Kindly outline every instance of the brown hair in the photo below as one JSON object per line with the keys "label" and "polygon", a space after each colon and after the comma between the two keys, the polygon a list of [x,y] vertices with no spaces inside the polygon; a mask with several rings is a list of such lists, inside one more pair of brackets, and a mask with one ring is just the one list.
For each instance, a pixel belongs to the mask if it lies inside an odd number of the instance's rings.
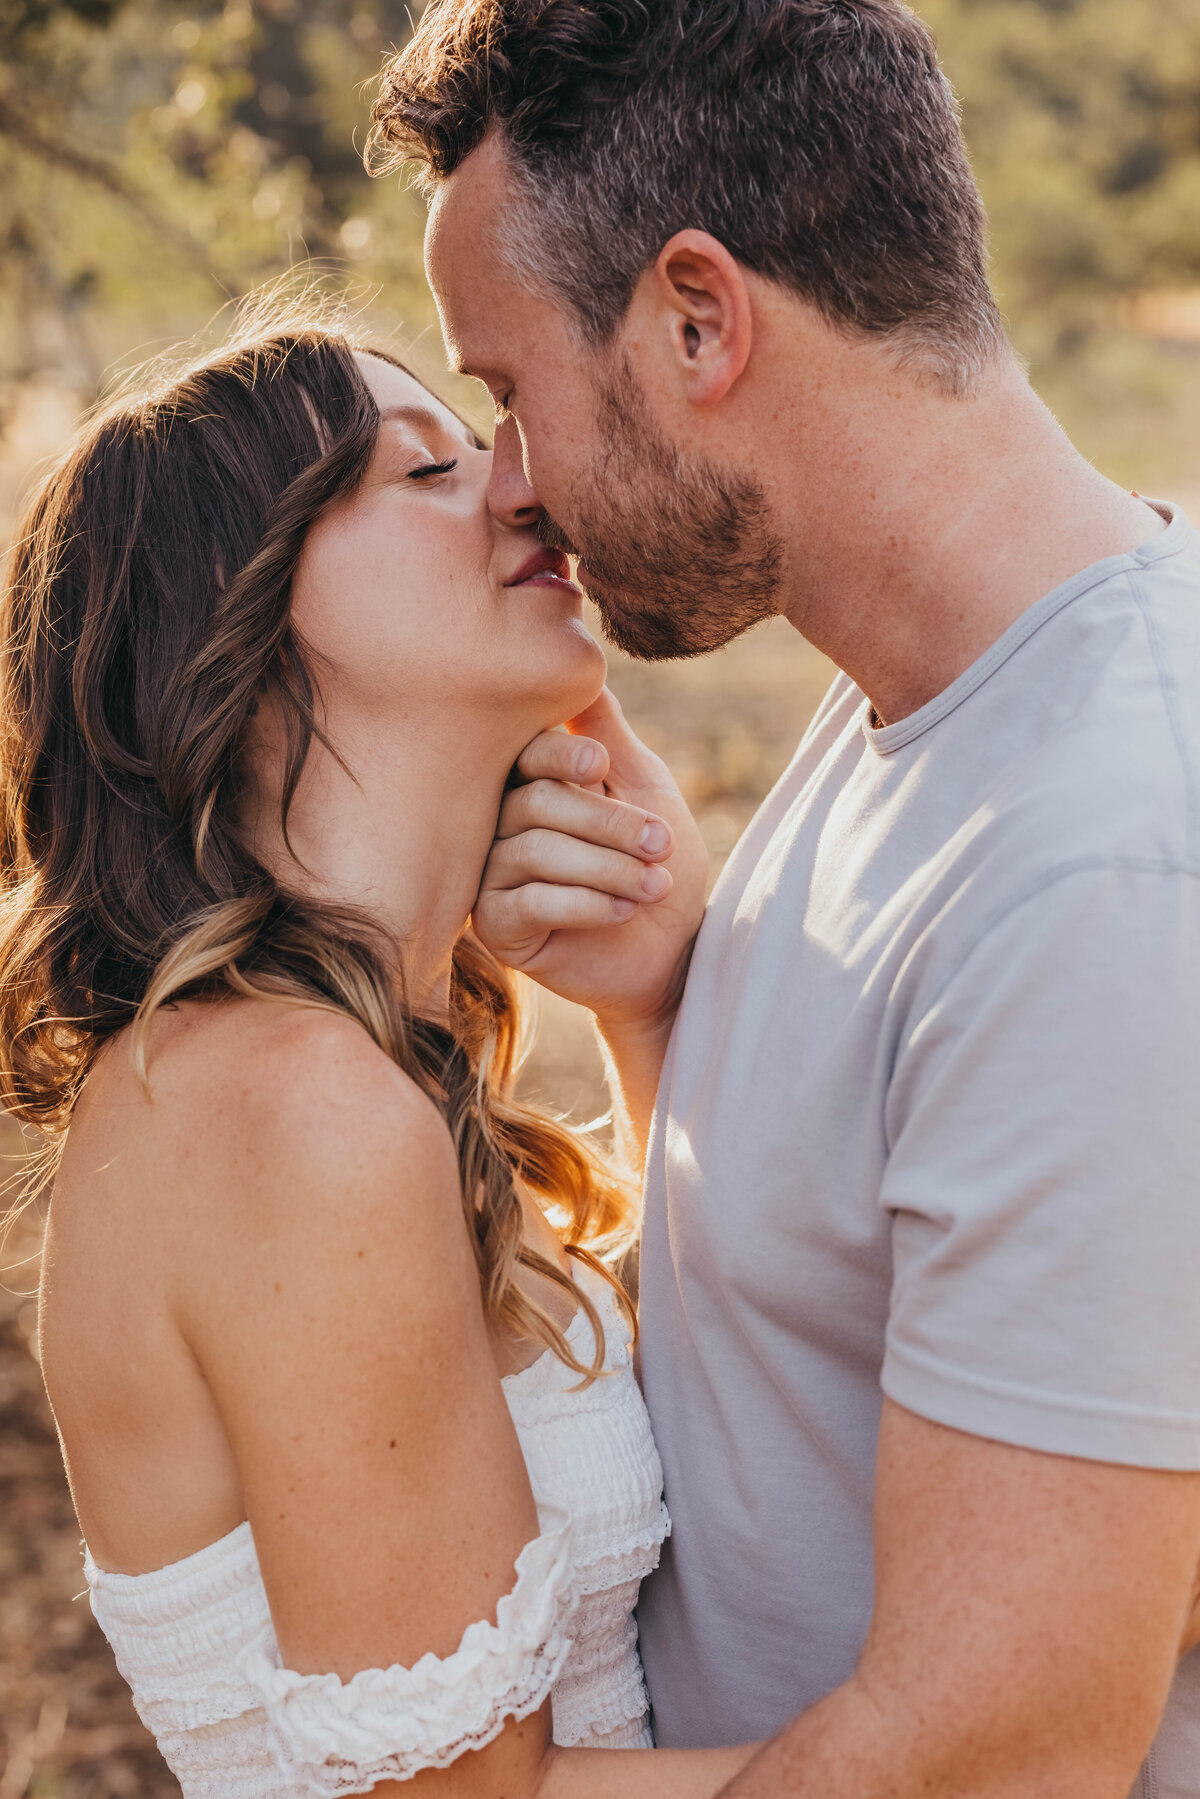
{"label": "brown hair", "polygon": [[951,391],[965,392],[1005,340],[988,282],[982,207],[966,157],[957,111],[928,30],[901,0],[430,0],[414,37],[382,73],[369,160],[376,170],[416,160],[432,183],[454,171],[492,128],[500,130],[526,216],[508,231],[502,246],[513,261],[572,308],[593,345],[609,340],[629,307],[635,284],[676,230],[692,226],[714,234],[749,269],[789,287],[840,326],[891,336],[900,355]]}
{"label": "brown hair", "polygon": [[[182,998],[253,995],[347,1013],[438,1105],[454,1137],[486,1311],[494,1325],[543,1342],[583,1376],[597,1372],[604,1340],[596,1308],[554,1265],[525,1246],[518,1181],[566,1215],[566,1247],[589,1262],[627,1244],[634,1230],[633,1198],[582,1136],[515,1099],[520,1017],[509,978],[468,930],[454,949],[450,1029],[413,1015],[405,1003],[399,955],[362,916],[289,894],[252,854],[238,825],[242,748],[248,719],[262,695],[272,695],[288,724],[282,824],[313,739],[323,740],[312,672],[290,618],[290,583],[307,530],[322,509],[359,483],[375,446],[380,416],[345,335],[312,322],[251,331],[219,351],[104,408],[42,483],[17,534],[3,591],[0,661],[0,1059],[6,1108],[60,1145],[82,1085],[102,1045],[127,1026],[143,1077],[149,1027],[156,1008]],[[590,1368],[575,1359],[558,1324],[513,1279],[518,1263],[535,1269],[583,1304],[597,1337]]]}

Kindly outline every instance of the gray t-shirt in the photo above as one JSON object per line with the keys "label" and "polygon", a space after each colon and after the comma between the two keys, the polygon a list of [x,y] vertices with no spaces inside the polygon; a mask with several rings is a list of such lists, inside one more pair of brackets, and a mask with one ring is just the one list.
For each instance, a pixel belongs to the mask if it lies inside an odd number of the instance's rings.
{"label": "gray t-shirt", "polygon": [[[661,1084],[649,1161],[642,1281],[642,1368],[675,1528],[661,1571],[645,1585],[639,1627],[660,1744],[702,1746],[763,1736],[843,1682],[856,1666],[872,1607],[872,1484],[882,1394],[944,1425],[1034,1450],[1161,1469],[1200,1467],[1200,539],[1179,514],[1137,553],[1099,563],[1041,600],[947,691],[898,725],[872,730],[863,694],[839,676],[784,776],[749,828],[717,885],[699,939]],[[1157,1799],[1200,1799],[1200,1656],[1182,1663],[1156,1753]]]}

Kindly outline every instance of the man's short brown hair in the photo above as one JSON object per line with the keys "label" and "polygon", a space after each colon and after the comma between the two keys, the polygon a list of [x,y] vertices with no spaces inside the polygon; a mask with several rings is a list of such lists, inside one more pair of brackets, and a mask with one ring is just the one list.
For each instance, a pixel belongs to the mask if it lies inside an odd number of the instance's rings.
{"label": "man's short brown hair", "polygon": [[421,162],[431,183],[449,174],[495,129],[526,201],[522,230],[509,234],[506,247],[526,272],[568,304],[595,345],[609,341],[628,310],[635,286],[671,235],[688,226],[708,231],[751,271],[780,283],[844,327],[891,338],[902,357],[954,392],[967,392],[1004,337],[988,282],[982,206],[966,157],[956,105],[927,28],[901,0],[430,0],[413,39],[385,70],[374,112],[375,163]]}

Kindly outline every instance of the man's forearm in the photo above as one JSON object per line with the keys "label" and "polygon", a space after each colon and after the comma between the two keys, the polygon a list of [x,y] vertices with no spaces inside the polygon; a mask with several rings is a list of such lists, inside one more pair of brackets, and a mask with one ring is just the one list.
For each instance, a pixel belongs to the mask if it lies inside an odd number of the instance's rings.
{"label": "man's forearm", "polygon": [[678,959],[666,996],[651,1016],[639,1018],[609,1014],[594,1014],[613,1104],[616,1145],[623,1162],[640,1177],[644,1172],[649,1135],[667,1047],[683,996],[695,941],[694,936]]}
{"label": "man's forearm", "polygon": [[1065,1757],[1052,1745],[994,1741],[983,1719],[974,1731],[961,1716],[941,1718],[915,1704],[902,1715],[875,1701],[864,1685],[852,1680],[793,1721],[761,1750],[748,1767],[719,1794],[717,1799],[1126,1799],[1137,1770],[1104,1749]]}
{"label": "man's forearm", "polygon": [[647,1146],[657,1091],[673,1020],[672,1016],[646,1025],[607,1025],[597,1017],[596,1023],[613,1103],[616,1146],[621,1160],[639,1177],[644,1171]]}

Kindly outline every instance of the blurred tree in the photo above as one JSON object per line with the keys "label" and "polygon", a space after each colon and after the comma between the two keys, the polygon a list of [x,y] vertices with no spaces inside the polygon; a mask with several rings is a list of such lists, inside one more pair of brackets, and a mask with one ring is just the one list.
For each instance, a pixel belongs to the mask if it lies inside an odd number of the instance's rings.
{"label": "blurred tree", "polygon": [[[0,0],[0,381],[52,369],[83,391],[94,388],[104,365],[136,343],[190,331],[228,297],[310,256],[328,264],[332,278],[378,294],[378,315],[421,327],[433,319],[420,268],[421,206],[392,180],[371,184],[360,169],[370,82],[385,51],[411,29],[403,0]],[[1200,357],[1154,341],[1127,296],[1148,289],[1200,289],[1200,0],[915,0],[937,34],[946,68],[963,99],[967,133],[990,212],[997,287],[1016,339],[1044,392],[1106,461],[1111,451],[1147,483],[1196,451]]]}
{"label": "blurred tree", "polygon": [[336,277],[353,275],[361,288],[385,287],[394,303],[425,322],[429,308],[420,283],[420,216],[415,204],[387,191],[388,230],[376,226],[385,195],[366,180],[360,159],[369,106],[362,90],[391,43],[402,41],[411,26],[400,0],[166,0],[0,0],[0,373],[18,377],[56,366],[82,387],[95,385],[107,345],[90,342],[89,325],[114,312],[178,331],[244,288],[308,257],[332,260]]}
{"label": "blurred tree", "polygon": [[1024,346],[1036,358],[1071,348],[1112,323],[1115,297],[1135,289],[1200,285],[1200,7],[1195,0],[918,0],[938,38],[943,61],[963,100],[967,136],[990,210],[998,289]]}
{"label": "blurred tree", "polygon": [[[995,283],[1015,341],[1029,361],[1035,384],[1084,450],[1110,474],[1143,490],[1194,497],[1200,490],[1200,5],[1197,0],[916,0],[938,38],[944,65],[962,98],[967,137],[990,214]],[[1173,308],[1140,305],[1136,297],[1150,289],[1192,296]]]}

